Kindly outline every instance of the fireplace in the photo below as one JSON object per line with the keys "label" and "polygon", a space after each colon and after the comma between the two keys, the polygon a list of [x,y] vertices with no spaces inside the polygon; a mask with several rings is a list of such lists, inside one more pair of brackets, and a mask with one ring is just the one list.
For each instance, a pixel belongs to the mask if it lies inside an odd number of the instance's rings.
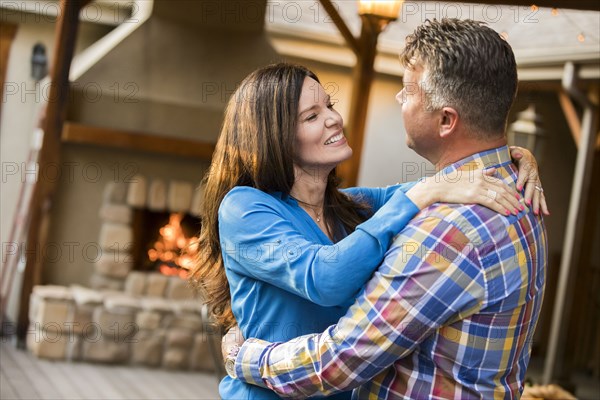
{"label": "fireplace", "polygon": [[202,198],[202,188],[190,182],[174,181],[167,182],[160,179],[136,176],[129,183],[117,182],[109,182],[105,188],[99,215],[102,222],[99,234],[99,246],[103,250],[94,264],[94,271],[90,280],[90,286],[95,289],[123,290],[125,280],[130,271],[159,272],[165,275],[186,279],[196,251],[197,236],[200,230],[200,220],[199,215]]}
{"label": "fireplace", "polygon": [[[104,336],[98,341],[88,340],[85,330],[77,334],[78,341],[61,342],[39,341],[32,348],[35,354],[61,359],[113,362],[126,362],[182,368],[211,360],[203,350],[211,333],[209,316],[201,317],[202,301],[194,297],[185,280],[177,276],[166,276],[154,271],[159,265],[144,260],[159,238],[144,236],[147,230],[156,234],[169,223],[173,215],[182,217],[180,223],[187,239],[192,240],[199,230],[199,213],[202,198],[199,180],[209,161],[220,127],[226,102],[231,92],[250,71],[282,58],[273,48],[263,29],[267,7],[264,0],[256,1],[257,18],[240,21],[223,17],[220,12],[206,12],[206,2],[156,0],[135,2],[144,12],[133,15],[131,20],[118,26],[73,61],[67,118],[62,134],[61,160],[67,165],[98,166],[105,172],[99,180],[67,181],[65,173],[55,197],[52,216],[49,236],[58,243],[79,243],[93,251],[76,256],[75,261],[47,263],[45,280],[62,286],[58,289],[40,287],[36,292],[30,319],[35,327],[30,331],[42,334],[54,326],[44,322],[64,321],[65,326],[96,326],[115,337]],[[140,330],[133,343],[127,332],[115,332],[115,326],[128,328],[132,323]],[[101,95],[91,101],[85,88],[97,88]],[[221,0],[224,8],[236,9],[238,1]],[[116,333],[125,333],[125,341]],[[131,176],[132,170],[143,175]]]}
{"label": "fireplace", "polygon": [[135,209],[133,216],[133,233],[134,239],[132,253],[135,270],[150,271],[157,271],[168,276],[178,276],[184,279],[188,279],[188,271],[192,268],[194,257],[197,252],[197,236],[200,229],[200,219],[192,215],[184,213],[156,212],[145,209]]}

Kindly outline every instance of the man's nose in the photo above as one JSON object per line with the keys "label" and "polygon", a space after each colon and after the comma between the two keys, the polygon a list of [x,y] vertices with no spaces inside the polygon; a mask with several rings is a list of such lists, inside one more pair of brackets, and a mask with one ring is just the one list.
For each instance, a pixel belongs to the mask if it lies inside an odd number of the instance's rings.
{"label": "man's nose", "polygon": [[404,89],[401,90],[401,91],[397,93],[395,97],[396,101],[400,104],[403,104],[404,102]]}

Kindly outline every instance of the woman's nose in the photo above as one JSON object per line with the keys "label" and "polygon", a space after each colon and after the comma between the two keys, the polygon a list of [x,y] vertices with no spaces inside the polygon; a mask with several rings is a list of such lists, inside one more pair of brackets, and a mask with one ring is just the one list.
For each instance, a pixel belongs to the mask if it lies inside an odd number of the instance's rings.
{"label": "woman's nose", "polygon": [[342,124],[342,120],[341,116],[337,113],[333,112],[326,118],[325,123],[327,127],[330,127]]}

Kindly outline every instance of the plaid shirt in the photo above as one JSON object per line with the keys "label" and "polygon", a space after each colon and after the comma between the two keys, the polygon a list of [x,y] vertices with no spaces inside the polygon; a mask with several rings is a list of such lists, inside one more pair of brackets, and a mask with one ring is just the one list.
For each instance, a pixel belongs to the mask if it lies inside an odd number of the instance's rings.
{"label": "plaid shirt", "polygon": [[[527,209],[516,216],[505,217],[479,205],[456,205],[439,203],[421,211],[396,238],[382,263],[346,315],[323,333],[304,336],[285,343],[271,343],[255,339],[248,339],[239,351],[235,368],[240,380],[272,389],[281,396],[303,398],[317,394],[329,394],[356,387],[352,398],[379,399],[512,399],[519,398],[530,354],[532,339],[542,302],[547,254],[545,229],[542,220]],[[473,155],[446,168],[445,180],[462,173],[471,173],[475,168],[497,166],[497,175],[514,187],[516,172],[506,146]]]}

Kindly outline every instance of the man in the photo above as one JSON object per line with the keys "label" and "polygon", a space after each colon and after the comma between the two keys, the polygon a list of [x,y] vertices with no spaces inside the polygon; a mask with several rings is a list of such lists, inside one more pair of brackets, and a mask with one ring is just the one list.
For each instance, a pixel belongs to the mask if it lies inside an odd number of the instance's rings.
{"label": "man", "polygon": [[[317,394],[326,395],[355,387],[354,398],[419,399],[518,398],[522,389],[534,331],[542,302],[547,254],[545,228],[537,211],[527,209],[516,216],[501,215],[478,205],[437,204],[421,211],[395,239],[384,260],[346,315],[324,333],[305,336],[286,343],[273,344],[255,339],[247,340],[239,350],[234,346],[226,362],[229,374],[246,382],[270,388],[281,396],[303,398]],[[498,176],[513,186],[516,182],[516,170],[511,161],[505,138],[507,116],[517,89],[516,63],[510,46],[494,31],[478,22],[446,19],[441,21],[428,21],[407,38],[407,45],[401,56],[406,69],[403,90],[399,94],[409,147],[429,160],[447,178],[483,167],[496,167]],[[542,196],[542,189],[537,185],[536,196]]]}

